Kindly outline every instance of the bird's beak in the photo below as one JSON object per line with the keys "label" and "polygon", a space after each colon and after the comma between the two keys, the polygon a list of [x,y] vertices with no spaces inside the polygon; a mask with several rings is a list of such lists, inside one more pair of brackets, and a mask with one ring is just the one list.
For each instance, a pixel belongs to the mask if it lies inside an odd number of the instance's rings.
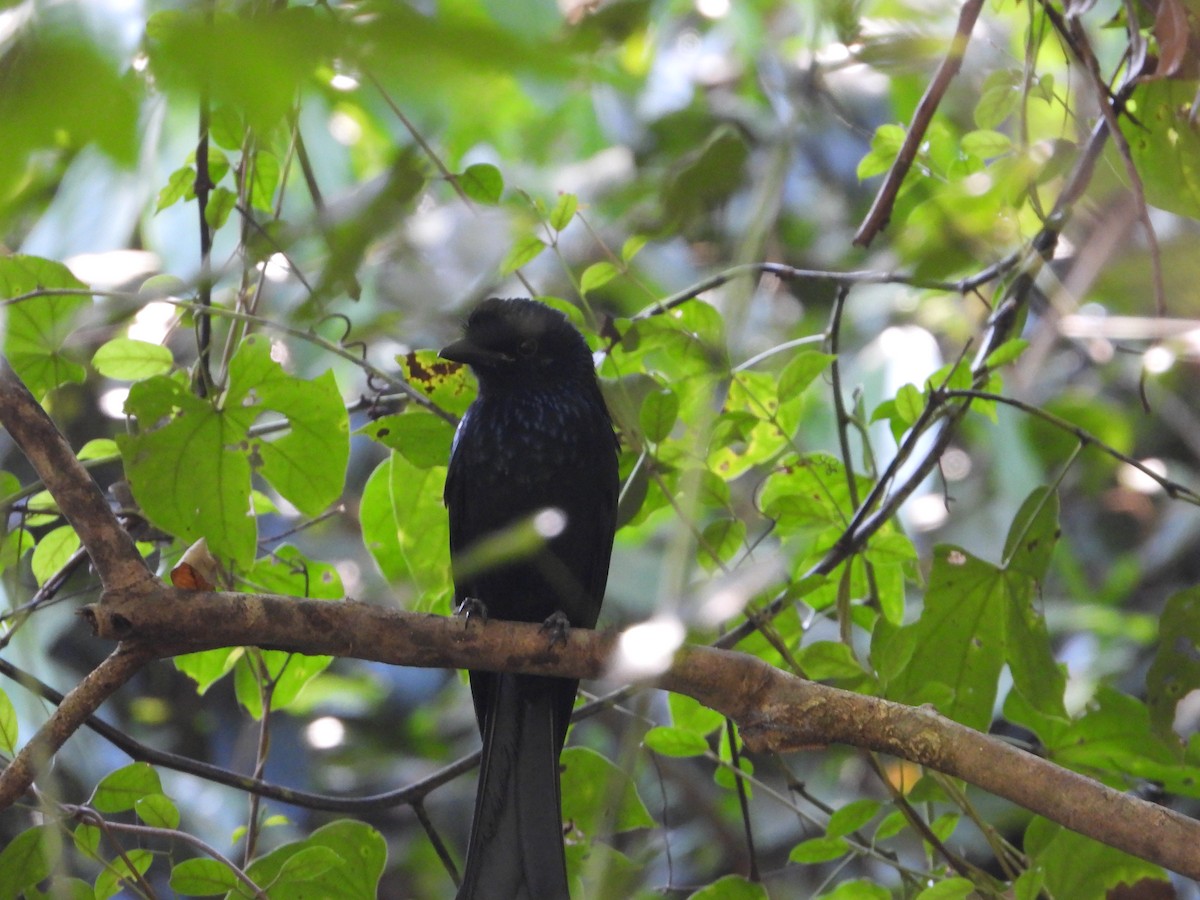
{"label": "bird's beak", "polygon": [[507,354],[481,347],[467,338],[463,338],[442,348],[439,354],[441,358],[473,366],[493,366],[512,361],[512,357]]}

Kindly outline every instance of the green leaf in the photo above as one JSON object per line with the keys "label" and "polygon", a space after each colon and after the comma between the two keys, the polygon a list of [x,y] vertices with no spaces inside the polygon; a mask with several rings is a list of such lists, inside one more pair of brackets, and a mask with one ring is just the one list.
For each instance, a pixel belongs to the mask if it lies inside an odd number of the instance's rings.
{"label": "green leaf", "polygon": [[205,213],[205,219],[210,229],[214,231],[218,230],[227,222],[230,215],[237,205],[237,195],[231,190],[222,186],[218,186],[211,191],[208,197]]}
{"label": "green leaf", "polygon": [[877,844],[901,833],[907,826],[907,820],[899,810],[895,810],[883,818],[875,831],[874,840]]}
{"label": "green leaf", "polygon": [[668,757],[688,757],[706,754],[710,749],[708,742],[703,734],[673,726],[657,726],[647,731],[643,738],[643,744],[652,751]]}
{"label": "green leaf", "polygon": [[[257,654],[257,665],[251,667],[249,657],[243,656],[237,660],[235,666],[235,690],[239,700],[254,718],[260,719],[264,713],[260,678],[265,675],[271,684],[270,701],[272,710],[286,709],[312,679],[326,670],[333,659],[328,656],[316,656],[273,650],[259,650]],[[333,565],[309,560],[295,547],[283,544],[271,556],[258,559],[246,572],[245,581],[257,590],[269,593],[317,599],[339,599],[343,594],[341,579]]]}
{"label": "green leaf", "polygon": [[[1035,585],[1045,578],[1060,531],[1058,520],[1059,507],[1057,493],[1047,487],[1034,489],[1025,500],[1013,520],[1005,546],[1006,570],[1009,575],[1009,604],[1005,638],[1006,655],[1016,688],[1040,713],[1063,718],[1067,715],[1063,702],[1066,685],[1065,675],[1055,659],[1045,620],[1035,606]],[[1025,576],[1024,584],[1017,576]]]}
{"label": "green leaf", "polygon": [[1035,592],[1030,590],[1012,592],[1006,629],[1006,656],[1014,682],[1014,687],[1040,714],[1066,720],[1067,714],[1064,704],[1066,677],[1061,666],[1056,661],[1045,620],[1034,604]]}
{"label": "green leaf", "polygon": [[469,198],[477,202],[489,205],[498,203],[503,193],[504,187],[504,180],[500,171],[496,166],[485,163],[471,165],[462,173],[458,177],[460,187]]}
{"label": "green leaf", "polygon": [[769,895],[764,885],[758,882],[753,882],[740,875],[727,875],[690,894],[688,900],[768,900]]}
{"label": "green leaf", "polygon": [[1040,866],[1032,866],[1024,871],[1012,883],[1011,889],[1014,900],[1037,900],[1042,896],[1045,883],[1045,873]]}
{"label": "green leaf", "polygon": [[1039,581],[1045,577],[1060,531],[1058,523],[1059,507],[1057,493],[1050,489],[1042,487],[1034,490],[1025,500],[1014,518],[1005,544],[1004,553],[1007,568]]}
{"label": "green leaf", "polygon": [[583,272],[580,282],[580,292],[585,295],[605,285],[620,273],[619,269],[610,261],[602,261],[591,265]]}
{"label": "green leaf", "polygon": [[361,512],[363,537],[367,547],[386,576],[392,581],[410,578],[420,591],[417,607],[428,611],[446,600],[449,589],[448,521],[442,500],[446,471],[444,467],[418,469],[399,454],[393,453],[373,473],[364,492]]}
{"label": "green leaf", "polygon": [[1191,110],[1196,94],[1196,82],[1160,78],[1143,82],[1135,90],[1130,108],[1136,120],[1120,116],[1121,129],[1127,141],[1148,202],[1161,208],[1192,219],[1200,218],[1200,135],[1195,126]]}
{"label": "green leaf", "polygon": [[[831,527],[842,528],[852,510],[846,474],[841,462],[830,454],[816,453],[801,457],[789,456],[765,480],[759,494],[759,505],[763,513],[776,521],[776,527],[786,534],[824,530]],[[869,485],[860,477],[859,492],[861,497]]]}
{"label": "green leaf", "polygon": [[[910,642],[889,642],[891,655],[906,648],[913,652],[905,664],[887,658],[874,660],[881,671],[897,671],[886,687],[888,698],[913,705],[932,702],[941,713],[978,730],[986,730],[991,720],[999,676],[1005,659],[1005,635],[1011,591],[1016,587],[1002,571],[956,547],[937,546],[921,619],[899,631],[910,636]],[[1025,578],[1014,579],[1024,586]]]}
{"label": "green leaf", "polygon": [[149,826],[168,829],[177,829],[180,822],[180,812],[172,800],[163,793],[147,795],[136,800],[134,804],[134,809],[138,817]]}
{"label": "green leaf", "polygon": [[100,374],[113,379],[133,381],[168,373],[174,364],[172,353],[167,347],[143,341],[126,338],[115,338],[102,345],[93,356],[92,365]]}
{"label": "green leaf", "polygon": [[135,762],[111,773],[103,778],[97,785],[93,792],[90,803],[99,813],[113,813],[133,809],[138,800],[150,795],[162,795],[162,787],[157,771],[147,763]]}
{"label": "green leaf", "polygon": [[21,490],[21,481],[11,472],[0,470],[0,501],[12,496]]}
{"label": "green leaf", "polygon": [[175,170],[168,178],[167,184],[160,189],[157,199],[155,213],[159,212],[181,200],[194,199],[195,171],[192,166],[188,165]]}
{"label": "green leaf", "polygon": [[348,417],[332,370],[310,380],[294,378],[272,359],[269,341],[253,335],[243,341],[230,364],[226,404],[237,405],[254,417],[268,410],[284,414],[289,424],[287,431],[265,438],[251,438],[247,451],[252,462],[261,460],[258,471],[279,493],[306,515],[317,515],[339,497],[343,489],[349,454],[349,430]]}
{"label": "green leaf", "polygon": [[862,879],[840,883],[838,887],[831,891],[820,895],[818,900],[891,900],[892,896],[891,891],[876,883]]}
{"label": "green leaf", "polygon": [[525,235],[516,242],[505,257],[500,266],[500,274],[505,275],[510,274],[533,260],[545,249],[546,245],[541,239],[533,235]]}
{"label": "green leaf", "polygon": [[178,670],[192,678],[196,683],[197,694],[202,695],[217,681],[231,671],[244,652],[241,648],[218,648],[211,650],[179,655],[175,657],[174,664]]}
{"label": "green leaf", "polygon": [[622,247],[620,255],[622,262],[627,263],[635,257],[647,243],[647,239],[643,236],[639,235],[633,235],[626,239]]}
{"label": "green leaf", "polygon": [[646,440],[652,443],[660,442],[668,437],[678,417],[679,409],[679,398],[672,390],[665,388],[647,394],[644,398],[639,413],[639,423]]}
{"label": "green leaf", "polygon": [[921,389],[910,383],[901,387],[894,399],[896,416],[903,425],[905,429],[915,423],[923,411],[927,401],[924,393]]}
{"label": "green leaf", "polygon": [[916,896],[916,900],[965,900],[965,898],[973,896],[975,889],[974,883],[968,879],[960,877],[953,877],[938,882],[922,891]]}
{"label": "green leaf", "polygon": [[[0,109],[0,134],[4,134],[4,153],[0,155],[0,196],[6,197],[6,210],[18,214],[30,199],[27,192],[58,185],[62,176],[59,167],[74,159],[76,153],[91,144],[131,171],[135,166],[139,146],[138,113],[145,80],[128,77],[128,67],[119,67],[113,42],[79,27],[81,20],[72,18],[42,25],[19,36],[20,52],[6,57],[4,77],[5,102]],[[83,227],[76,221],[71,227]]]}
{"label": "green leaf", "polygon": [[[1047,757],[1061,765],[1088,772],[1094,777],[1103,772],[1120,774],[1123,781],[1130,776],[1161,781],[1166,791],[1193,792],[1198,778],[1195,769],[1179,765],[1179,741],[1173,736],[1165,741],[1152,730],[1148,709],[1137,699],[1103,685],[1097,688],[1084,714],[1071,721],[1043,716],[1037,721],[1046,737]],[[1016,711],[1024,712],[1015,704]]]}
{"label": "green leaf", "polygon": [[285,881],[301,882],[316,878],[346,862],[340,854],[327,846],[311,846],[300,850],[288,858],[281,867],[279,878]]}
{"label": "green leaf", "polygon": [[[310,656],[279,651],[262,650],[259,654],[259,663],[252,666],[248,656],[239,657],[234,667],[234,679],[235,695],[248,714],[256,720],[261,720],[266,711],[263,700],[270,699],[270,710],[285,710],[310,680],[323,672],[333,659],[327,656]],[[268,697],[264,696],[263,685],[264,677],[273,684]],[[260,674],[260,670],[265,670],[265,674]]]}
{"label": "green leaf", "polygon": [[55,871],[61,854],[61,837],[51,825],[31,828],[17,835],[0,852],[0,900],[15,899],[25,891],[47,878]]}
{"label": "green leaf", "polygon": [[[55,388],[68,383],[82,383],[86,377],[83,367],[65,355],[65,344],[73,329],[77,313],[90,304],[89,297],[51,294],[32,298],[7,306],[7,333],[4,340],[4,354],[13,369],[35,396],[40,398]],[[60,263],[32,256],[15,254],[0,258],[0,301],[42,290],[83,290],[87,287]]]}
{"label": "green leaf", "polygon": [[32,550],[36,545],[33,535],[26,528],[16,528],[0,540],[0,572],[18,564],[22,558]]}
{"label": "green leaf", "polygon": [[98,438],[87,441],[79,451],[77,456],[81,461],[101,459],[115,459],[119,457],[119,448],[114,440],[107,438]]}
{"label": "green leaf", "polygon": [[14,706],[6,693],[0,688],[0,751],[10,755],[15,752],[18,741],[18,722]]}
{"label": "green leaf", "polygon": [[126,411],[138,418],[138,432],[117,437],[131,488],[148,520],[187,543],[205,536],[214,554],[248,564],[255,554],[256,526],[250,508],[251,462],[245,453],[235,450],[245,439],[249,422],[236,407],[232,412],[214,407],[208,400],[197,398],[179,381],[160,376],[134,384],[126,401]]}
{"label": "green leaf", "polygon": [[902,126],[891,124],[879,125],[872,137],[870,150],[858,163],[856,174],[860,181],[888,171],[893,164],[906,138],[906,131]]}
{"label": "green leaf", "polygon": [[778,396],[782,399],[790,399],[802,393],[817,377],[821,375],[836,357],[816,351],[811,350],[800,352],[790,360],[779,375],[778,388]]}
{"label": "green leaf", "polygon": [[57,502],[48,491],[39,491],[28,499],[26,506],[27,512],[24,518],[25,526],[36,527],[52,523],[60,517],[60,512]]}
{"label": "green leaf", "polygon": [[402,414],[384,416],[366,425],[354,433],[365,435],[391,449],[399,452],[411,463],[419,468],[447,465],[454,435],[454,427],[442,418],[417,408],[413,408]]}
{"label": "green leaf", "polygon": [[737,783],[741,781],[748,797],[753,797],[753,783],[746,778],[742,778],[736,773],[740,772],[747,776],[754,776],[754,762],[748,757],[743,755],[738,759],[736,767],[732,766],[732,762],[726,749],[727,745],[726,734],[721,734],[721,741],[722,751],[720,756],[728,765],[719,767],[714,771],[713,778],[714,783],[723,789],[729,791],[735,790]]}
{"label": "green leaf", "polygon": [[98,826],[86,824],[79,824],[72,833],[73,843],[76,849],[86,857],[93,859],[100,859],[99,848],[103,834]]}
{"label": "green leaf", "polygon": [[205,858],[183,860],[172,868],[169,880],[170,887],[177,894],[185,896],[209,896],[235,890],[243,884],[229,867],[215,859]]}
{"label": "green leaf", "polygon": [[107,867],[98,877],[95,884],[95,890],[97,898],[111,897],[119,891],[124,883],[134,880],[134,871],[143,876],[154,860],[154,854],[148,850],[134,848],[108,862]]}
{"label": "green leaf", "polygon": [[730,517],[721,517],[707,524],[702,532],[702,546],[699,558],[700,563],[707,571],[714,571],[721,564],[730,562],[743,545],[746,537],[746,526],[744,521]]}
{"label": "green leaf", "polygon": [[1160,867],[1068,830],[1036,816],[1030,823],[1025,834],[1024,849],[1032,864],[1040,867],[1046,874],[1044,889],[1052,897],[1102,897],[1119,884],[1133,884],[1144,879],[1166,881],[1167,875]]}
{"label": "green leaf", "polygon": [[436,351],[427,349],[414,351],[396,358],[405,380],[427,397],[438,407],[451,414],[461,416],[476,396],[476,388],[467,366],[441,359]]}
{"label": "green leaf", "polygon": [[558,232],[563,231],[570,223],[576,213],[578,202],[576,195],[569,193],[561,193],[549,215],[549,223],[551,228]]}
{"label": "green leaf", "polygon": [[[243,341],[229,367],[229,386],[218,404],[194,396],[180,380],[159,375],[134,384],[127,399],[126,410],[138,418],[138,432],[117,437],[130,485],[150,522],[190,543],[204,536],[214,554],[247,565],[255,557],[256,525],[251,506],[251,474],[255,470],[305,515],[316,515],[341,494],[349,454],[348,417],[331,371],[310,381],[291,377],[270,357],[270,342],[254,334]],[[282,413],[288,429],[253,438],[247,431],[263,413]]]}
{"label": "green leaf", "polygon": [[844,838],[838,837],[821,836],[807,840],[793,847],[789,854],[789,861],[801,864],[813,864],[827,862],[842,857],[850,851],[850,846]]}
{"label": "green leaf", "polygon": [[[275,206],[275,192],[280,182],[281,168],[278,157],[272,152],[261,149],[253,155],[253,176],[250,193],[251,207],[268,214],[273,213]],[[210,169],[212,160],[210,155]],[[219,179],[213,177],[214,182]]]}
{"label": "green leaf", "polygon": [[655,824],[638,793],[636,786],[629,774],[595,751],[582,747],[570,747],[563,751],[560,760],[563,816],[584,834],[591,836],[597,835],[602,825],[609,826],[617,833],[643,828],[653,828]]}
{"label": "green leaf", "polygon": [[844,643],[833,641],[816,641],[801,648],[797,653],[797,661],[808,678],[817,681],[827,681],[848,680],[856,682],[868,677],[868,674],[854,656],[852,649]]}
{"label": "green leaf", "polygon": [[948,841],[952,836],[958,825],[961,818],[960,813],[950,813],[939,815],[930,825],[930,829],[935,836],[943,842]]}
{"label": "green leaf", "polygon": [[[230,151],[237,151],[241,149],[246,133],[246,126],[241,115],[233,105],[219,104],[212,108],[209,124],[209,135],[215,145]],[[147,29],[148,33],[154,31],[154,22],[156,15],[152,14]],[[212,161],[215,155],[210,147],[210,173],[212,170]],[[219,154],[223,159],[225,154]]]}
{"label": "green leaf", "polygon": [[[375,900],[387,856],[386,844],[379,832],[364,823],[339,819],[316,830],[305,840],[289,843],[254,861],[247,870],[247,875],[259,885],[271,884],[271,900],[306,900],[317,896],[327,900]],[[315,848],[324,848],[332,853],[309,854],[305,852]],[[307,874],[311,870],[320,869],[319,874]]]}
{"label": "green leaf", "polygon": [[1012,141],[1007,135],[993,130],[983,129],[967,133],[962,138],[960,144],[962,152],[985,159],[997,157],[1009,153],[1012,149]]}
{"label": "green leaf", "polygon": [[990,369],[996,369],[1015,361],[1029,345],[1029,341],[1022,338],[1013,338],[1003,343],[998,347],[987,357],[986,364]]}
{"label": "green leaf", "polygon": [[[208,164],[209,181],[214,186],[220,183],[228,173],[231,167],[228,157],[224,153],[210,145],[209,149]],[[239,140],[239,146],[230,149],[241,149]]]}
{"label": "green leaf", "polygon": [[400,533],[394,515],[391,496],[392,455],[381,463],[368,478],[362,492],[359,510],[360,528],[364,545],[374,560],[384,578],[390,583],[400,582],[408,573],[400,540]]}
{"label": "green leaf", "polygon": [[1021,86],[1023,82],[1023,74],[1015,69],[993,71],[984,79],[974,113],[975,124],[981,129],[989,130],[997,127],[1015,111],[1021,101]]}
{"label": "green leaf", "polygon": [[1194,587],[1176,593],[1167,600],[1159,621],[1158,647],[1146,676],[1147,701],[1153,726],[1159,735],[1165,737],[1171,736],[1178,702],[1193,690],[1200,687],[1200,587]]}
{"label": "green leaf", "polygon": [[773,375],[763,372],[740,371],[733,375],[721,414],[716,423],[708,467],[725,479],[731,480],[754,466],[769,461],[789,446],[800,419],[803,397],[780,398],[777,392],[777,383]]}
{"label": "green leaf", "polygon": [[881,809],[881,803],[875,800],[867,799],[861,799],[848,803],[833,812],[826,829],[826,836],[831,837],[842,837],[852,833],[867,825]]}
{"label": "green leaf", "polygon": [[34,550],[31,562],[32,571],[39,585],[44,584],[47,579],[59,571],[80,546],[79,536],[70,525],[64,525],[54,529],[42,537]]}
{"label": "green leaf", "polygon": [[245,573],[245,581],[259,591],[303,598],[331,600],[341,599],[344,595],[341,577],[333,564],[312,560],[292,545],[284,544],[277,547],[272,556],[259,558]]}
{"label": "green leaf", "polygon": [[402,456],[393,453],[390,459],[389,495],[392,513],[392,526],[396,531],[400,553],[412,580],[423,593],[421,605],[432,603],[437,591],[448,586],[450,572],[448,518],[443,503],[446,470],[442,466],[418,470]]}
{"label": "green leaf", "polygon": [[724,724],[725,718],[719,713],[701,704],[695,699],[683,694],[668,693],[668,706],[670,710],[672,723],[675,727],[696,733],[702,736],[709,735]]}

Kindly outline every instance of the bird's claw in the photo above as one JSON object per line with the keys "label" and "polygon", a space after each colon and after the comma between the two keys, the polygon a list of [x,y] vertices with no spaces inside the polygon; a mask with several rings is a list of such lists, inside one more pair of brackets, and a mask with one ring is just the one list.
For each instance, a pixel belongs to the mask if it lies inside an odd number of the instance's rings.
{"label": "bird's claw", "polygon": [[464,619],[465,623],[469,623],[472,618],[478,618],[482,623],[486,623],[488,619],[488,612],[484,603],[477,598],[471,597],[465,597],[458,605],[455,610],[455,615]]}
{"label": "bird's claw", "polygon": [[566,642],[571,623],[563,611],[559,610],[555,612],[542,623],[541,630],[549,635],[549,642],[551,646]]}

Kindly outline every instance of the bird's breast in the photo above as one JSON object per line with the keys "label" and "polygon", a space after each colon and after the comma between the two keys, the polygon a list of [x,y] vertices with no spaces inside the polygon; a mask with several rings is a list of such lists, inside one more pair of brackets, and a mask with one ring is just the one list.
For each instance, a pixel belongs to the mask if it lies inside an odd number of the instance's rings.
{"label": "bird's breast", "polygon": [[597,433],[597,420],[607,426],[607,416],[597,417],[596,411],[584,403],[544,394],[535,394],[528,397],[506,397],[499,400],[477,400],[463,421],[456,439],[455,454],[462,453],[471,461],[474,477],[481,482],[494,481],[540,482],[562,476],[562,472],[585,466],[589,449],[592,454],[612,438]]}

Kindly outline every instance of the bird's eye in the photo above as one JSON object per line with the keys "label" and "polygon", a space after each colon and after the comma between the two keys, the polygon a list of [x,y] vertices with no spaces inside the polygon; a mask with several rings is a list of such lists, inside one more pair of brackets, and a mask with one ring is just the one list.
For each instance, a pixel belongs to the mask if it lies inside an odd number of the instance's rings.
{"label": "bird's eye", "polygon": [[527,357],[531,357],[537,352],[538,344],[535,339],[530,338],[521,342],[518,348],[520,355]]}

